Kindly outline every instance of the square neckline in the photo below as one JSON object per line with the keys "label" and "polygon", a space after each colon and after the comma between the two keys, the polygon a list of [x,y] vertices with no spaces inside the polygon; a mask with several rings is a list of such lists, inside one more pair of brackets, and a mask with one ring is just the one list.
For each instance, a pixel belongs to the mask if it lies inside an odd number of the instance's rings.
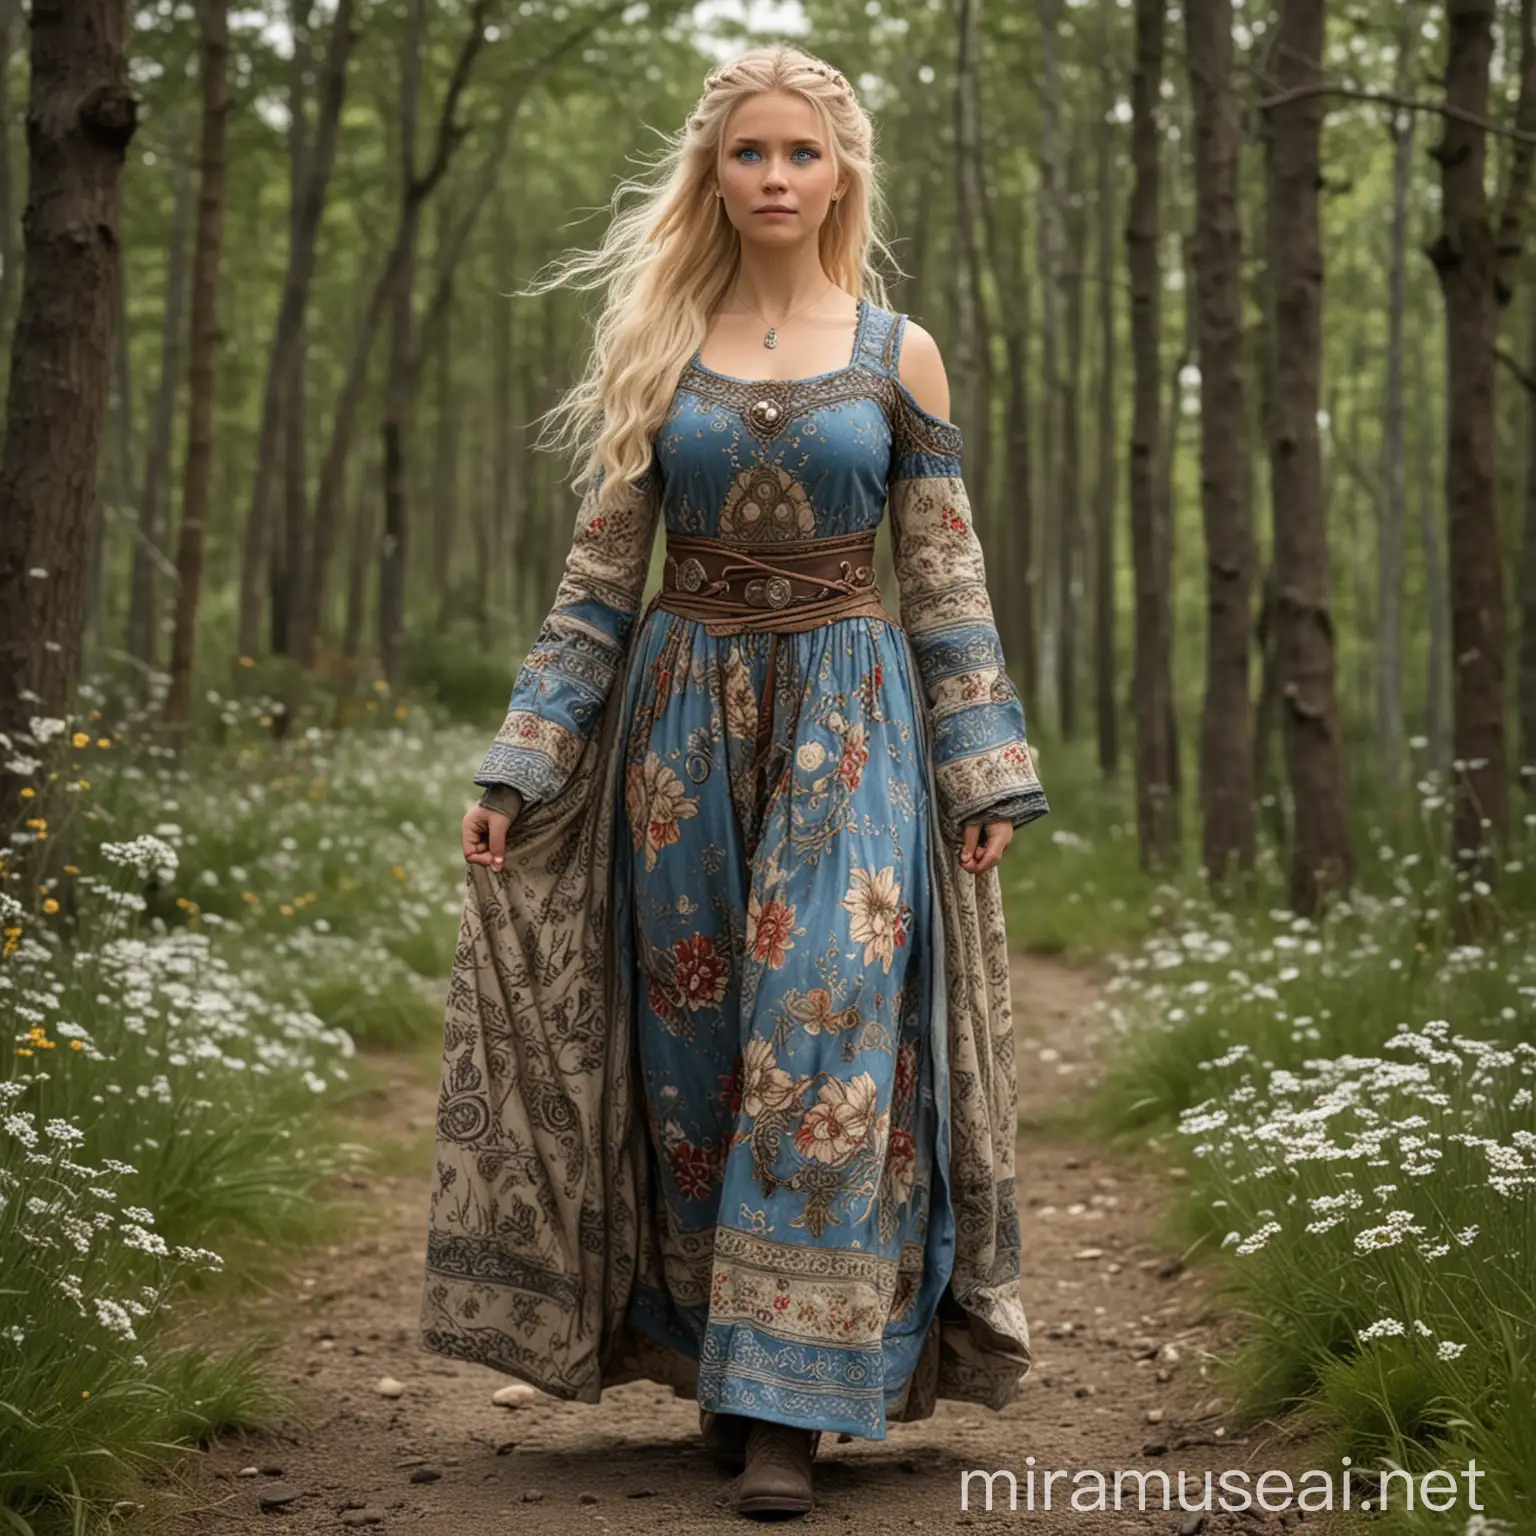
{"label": "square neckline", "polygon": [[748,378],[724,373],[703,364],[701,359],[702,343],[695,350],[690,360],[690,366],[707,375],[731,383],[747,386],[768,386],[785,387],[810,384],[842,376],[860,367],[868,309],[868,300],[863,294],[856,299],[856,325],[853,339],[852,354],[848,363],[838,368],[821,373],[789,379],[769,378]]}

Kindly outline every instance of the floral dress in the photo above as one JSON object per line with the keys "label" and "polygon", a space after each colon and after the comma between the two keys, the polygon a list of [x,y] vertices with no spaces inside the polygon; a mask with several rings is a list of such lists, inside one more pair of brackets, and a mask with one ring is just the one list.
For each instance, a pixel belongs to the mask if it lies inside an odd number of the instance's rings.
{"label": "floral dress", "polygon": [[[949,1066],[931,1024],[940,977],[932,856],[951,858],[961,823],[1002,818],[1021,825],[1048,810],[1025,738],[1024,712],[1005,671],[961,474],[959,429],[923,410],[897,376],[905,318],[860,299],[851,363],[831,373],[789,382],[740,381],[690,360],[656,440],[651,492],[634,507],[605,515],[588,494],[557,601],[517,679],[505,724],[476,782],[516,787],[528,803],[557,796],[615,686],[623,686],[613,899],[617,959],[635,999],[638,1079],[655,1164],[650,1190],[661,1250],[658,1283],[634,1287],[629,1320],[644,1336],[697,1362],[697,1399],[706,1408],[877,1439],[898,1410],[950,1277],[956,1236],[949,1180]],[[797,633],[710,634],[706,624],[651,608],[634,634],[657,519],[671,532],[763,546],[874,530],[889,503],[902,624],[861,615]],[[770,748],[758,756],[759,711],[772,709]]]}

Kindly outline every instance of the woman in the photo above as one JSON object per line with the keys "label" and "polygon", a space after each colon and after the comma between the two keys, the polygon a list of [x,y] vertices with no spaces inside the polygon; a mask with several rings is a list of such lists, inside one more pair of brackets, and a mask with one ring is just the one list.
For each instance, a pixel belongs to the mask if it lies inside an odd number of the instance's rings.
{"label": "woman", "polygon": [[[476,779],[487,793],[463,821],[469,888],[448,1008],[423,1322],[426,1348],[492,1366],[564,1397],[594,1402],[604,1386],[644,1376],[698,1397],[702,1431],[749,1515],[809,1510],[813,1453],[823,1430],[883,1439],[888,1420],[928,1416],[938,1395],[1002,1407],[1031,1360],[1018,1283],[1013,1056],[997,863],[1017,826],[1047,812],[1003,662],[966,499],[942,361],[929,335],[880,305],[871,126],[842,75],[793,47],[756,50],[715,72],[644,204],[615,218],[601,252],[568,260],[560,279],[596,271],[609,286],[590,373],[561,405],[566,424],[589,448],[573,544],[556,601],[514,685],[507,718]],[[888,500],[903,625],[891,618],[873,581],[873,537]],[[657,522],[667,529],[661,590],[637,622]]]}

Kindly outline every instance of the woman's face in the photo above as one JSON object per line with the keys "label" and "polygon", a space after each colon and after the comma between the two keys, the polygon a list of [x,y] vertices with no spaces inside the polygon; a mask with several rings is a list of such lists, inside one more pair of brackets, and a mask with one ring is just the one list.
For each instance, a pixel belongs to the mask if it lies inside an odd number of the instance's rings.
{"label": "woman's face", "polygon": [[808,101],[794,93],[771,91],[747,99],[734,110],[726,122],[717,174],[726,214],[743,238],[773,245],[794,244],[814,236],[826,218],[840,178],[819,115]]}

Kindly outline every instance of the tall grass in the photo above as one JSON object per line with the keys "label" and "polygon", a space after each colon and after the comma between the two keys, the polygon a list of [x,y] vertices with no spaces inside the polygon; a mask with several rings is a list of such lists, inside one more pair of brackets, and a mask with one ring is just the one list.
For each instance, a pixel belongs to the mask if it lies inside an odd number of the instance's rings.
{"label": "tall grass", "polygon": [[[1361,1467],[1456,1472],[1464,1500],[1447,1514],[1392,1506],[1388,1530],[1470,1530],[1463,1468],[1475,1460],[1491,1528],[1530,1529],[1536,1502],[1536,1119],[1532,1106],[1536,1024],[1536,815],[1520,817],[1497,884],[1502,917],[1478,943],[1457,942],[1457,907],[1495,899],[1448,858],[1447,796],[1434,773],[1422,773],[1414,811],[1361,827],[1362,867],[1356,889],[1312,920],[1286,910],[1280,868],[1263,858],[1251,902],[1222,910],[1186,879],[1144,895],[1145,930],[1135,949],[1106,957],[1112,972],[1096,1017],[1108,1071],[1091,1119],[1108,1136],[1160,1149],[1187,1171],[1170,1214],[1170,1231],[1213,1266],[1224,1300],[1247,1324],[1227,1378],[1236,1405],[1249,1418],[1287,1413],[1322,1430],[1333,1453]],[[1091,851],[1098,829],[1075,830]]]}
{"label": "tall grass", "polygon": [[311,725],[274,739],[272,698],[208,699],[222,742],[177,753],[107,723],[105,706],[77,721],[36,720],[22,740],[0,742],[13,771],[29,779],[18,805],[0,810],[9,845],[0,861],[0,1018],[12,1039],[0,1075],[0,1528],[22,1532],[82,1528],[143,1491],[142,1475],[200,1438],[232,1423],[260,1424],[290,1406],[266,1376],[259,1349],[194,1344],[196,1312],[235,1285],[225,1257],[276,1264],[285,1245],[315,1239],[335,1218],[341,1188],[372,1153],[346,1140],[341,1120],[321,1107],[353,1093],[358,1041],[419,1041],[440,1027],[439,984],[449,965],[463,873],[455,834],[484,732],[442,730],[375,691],[361,727],[341,734]]}

